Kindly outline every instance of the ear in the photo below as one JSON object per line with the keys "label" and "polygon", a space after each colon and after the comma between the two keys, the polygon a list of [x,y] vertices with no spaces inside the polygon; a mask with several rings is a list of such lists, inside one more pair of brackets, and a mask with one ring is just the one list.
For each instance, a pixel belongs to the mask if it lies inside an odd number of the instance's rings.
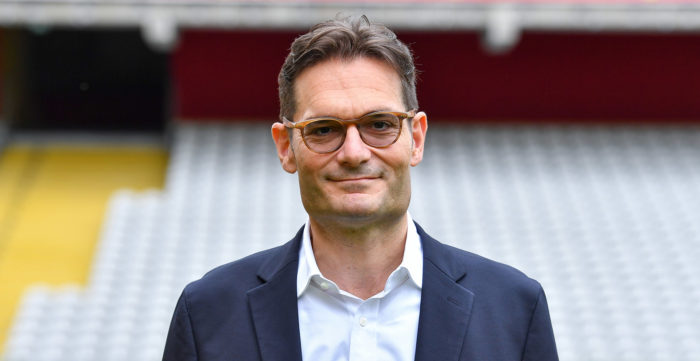
{"label": "ear", "polygon": [[283,169],[290,173],[295,173],[297,169],[295,157],[290,141],[291,137],[289,133],[290,130],[281,123],[277,122],[272,125],[271,134],[276,147],[278,156]]}
{"label": "ear", "polygon": [[427,115],[423,112],[418,112],[411,123],[411,131],[413,143],[411,158],[411,166],[416,166],[422,161],[425,141],[426,134],[428,126],[427,121]]}

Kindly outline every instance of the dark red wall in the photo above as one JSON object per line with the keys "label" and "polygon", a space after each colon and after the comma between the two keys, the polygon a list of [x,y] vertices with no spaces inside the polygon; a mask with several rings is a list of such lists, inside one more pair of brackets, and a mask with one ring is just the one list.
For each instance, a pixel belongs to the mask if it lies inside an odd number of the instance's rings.
{"label": "dark red wall", "polygon": [[487,55],[482,49],[477,34],[407,34],[402,38],[412,43],[419,67],[424,70],[419,87],[420,105],[435,117],[465,117],[471,119],[583,119],[605,120],[628,119],[700,119],[700,36],[620,35],[526,34],[516,48],[504,56]]}
{"label": "dark red wall", "polygon": [[[595,121],[654,120],[700,121],[700,37],[694,35],[616,34],[559,34],[525,33],[517,46],[505,55],[490,55],[483,50],[478,33],[421,33],[399,32],[399,37],[411,46],[415,53],[417,66],[421,71],[418,87],[420,105],[432,119],[489,120],[591,120]],[[183,118],[212,119],[276,119],[278,108],[276,89],[276,77],[291,42],[297,34],[289,32],[240,32],[188,31],[183,34],[180,45],[174,55],[174,75],[176,91],[176,116]]]}
{"label": "dark red wall", "polygon": [[190,31],[182,34],[179,46],[174,55],[173,62],[176,107],[175,114],[181,118],[212,119],[246,119],[255,118],[275,120],[278,113],[277,88],[277,75],[295,35],[291,33],[275,32],[236,32]]}

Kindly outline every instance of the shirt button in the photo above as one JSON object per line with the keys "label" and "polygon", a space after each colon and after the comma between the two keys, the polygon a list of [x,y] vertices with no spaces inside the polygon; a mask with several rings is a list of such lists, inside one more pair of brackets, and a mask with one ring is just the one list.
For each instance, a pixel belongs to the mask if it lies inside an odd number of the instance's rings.
{"label": "shirt button", "polygon": [[329,289],[330,286],[328,282],[323,281],[323,282],[320,283],[320,288],[325,291]]}
{"label": "shirt button", "polygon": [[359,320],[359,323],[361,327],[365,327],[367,324],[367,319],[365,317],[361,317]]}

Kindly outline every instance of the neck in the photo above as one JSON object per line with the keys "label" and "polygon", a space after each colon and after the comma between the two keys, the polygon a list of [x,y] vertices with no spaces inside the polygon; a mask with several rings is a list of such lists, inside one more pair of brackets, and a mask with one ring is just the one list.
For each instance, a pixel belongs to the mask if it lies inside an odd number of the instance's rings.
{"label": "neck", "polygon": [[334,282],[342,289],[362,299],[366,299],[383,290],[389,276],[402,262],[407,230],[407,217],[405,213],[401,217],[384,222],[381,226],[376,225],[368,226],[341,226],[321,223],[311,218],[310,222],[310,231],[314,256],[319,269],[323,275]]}

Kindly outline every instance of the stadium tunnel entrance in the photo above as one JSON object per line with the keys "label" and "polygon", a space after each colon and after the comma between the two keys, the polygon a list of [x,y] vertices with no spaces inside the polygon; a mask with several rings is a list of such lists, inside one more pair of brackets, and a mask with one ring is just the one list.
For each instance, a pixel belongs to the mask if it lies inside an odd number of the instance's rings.
{"label": "stadium tunnel entrance", "polygon": [[2,33],[3,56],[4,94],[2,103],[3,117],[10,132],[14,131],[121,132],[162,133],[169,119],[170,83],[169,58],[168,54],[156,52],[145,44],[139,30],[94,29],[86,30],[67,29],[29,28],[25,29],[5,29]]}

